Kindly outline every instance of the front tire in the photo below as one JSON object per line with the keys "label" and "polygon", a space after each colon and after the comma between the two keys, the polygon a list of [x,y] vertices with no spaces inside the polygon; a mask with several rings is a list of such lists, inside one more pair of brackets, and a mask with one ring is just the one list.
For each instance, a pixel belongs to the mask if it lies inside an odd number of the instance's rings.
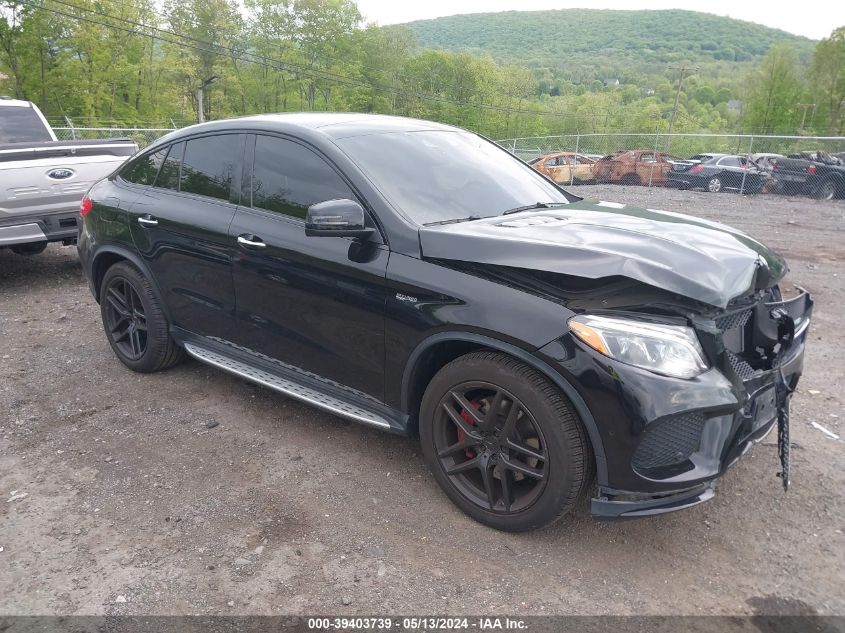
{"label": "front tire", "polygon": [[173,340],[169,332],[169,324],[149,280],[136,268],[128,262],[120,262],[110,267],[103,277],[100,293],[101,315],[106,335],[114,352],[124,365],[136,372],[150,373],[169,368],[184,359],[184,352]]}
{"label": "front tire", "polygon": [[443,367],[430,382],[422,400],[419,427],[423,453],[439,484],[452,501],[475,520],[500,530],[518,532],[535,529],[551,524],[569,512],[583,496],[594,475],[594,460],[584,427],[571,404],[554,384],[537,371],[504,354],[482,351],[461,357]]}

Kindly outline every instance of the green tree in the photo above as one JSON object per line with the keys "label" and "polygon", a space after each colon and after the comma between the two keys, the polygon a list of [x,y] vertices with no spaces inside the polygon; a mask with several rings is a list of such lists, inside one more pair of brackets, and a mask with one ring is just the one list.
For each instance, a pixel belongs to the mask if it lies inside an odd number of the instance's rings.
{"label": "green tree", "polygon": [[799,78],[794,50],[786,44],[772,46],[750,78],[748,91],[744,108],[744,126],[748,131],[765,133],[784,132],[794,132],[801,120],[796,120],[797,104],[800,100],[803,88]]}
{"label": "green tree", "polygon": [[302,90],[310,110],[315,109],[318,92],[323,96],[325,110],[329,107],[333,83],[322,76],[327,71],[344,75],[344,65],[342,58],[351,37],[361,21],[361,16],[354,2],[350,0],[290,0],[286,3],[295,27],[292,36],[304,60],[307,70],[304,74]]}
{"label": "green tree", "polygon": [[3,1],[0,5],[0,48],[2,52],[4,65],[9,71],[13,80],[15,97],[19,99],[27,98],[24,86],[24,67],[21,62],[21,42],[23,35],[23,24],[26,20],[29,11],[27,7],[17,2]]}
{"label": "green tree", "polygon": [[817,119],[821,125],[822,129],[841,135],[845,129],[845,27],[839,27],[827,38],[820,41],[815,50],[813,57],[812,70],[813,98],[818,100]]}
{"label": "green tree", "polygon": [[[244,23],[236,3],[232,0],[167,0],[164,5],[164,17],[170,30],[188,38],[185,44],[167,44],[168,64],[183,94],[188,97],[197,109],[197,94],[199,87],[205,84],[203,104],[205,116],[211,118],[213,111],[213,95],[217,90],[224,91],[224,100],[231,99],[233,95],[243,111],[246,105],[240,88],[241,70],[236,59],[237,52],[241,50],[244,39]],[[226,80],[209,84],[215,77]]]}

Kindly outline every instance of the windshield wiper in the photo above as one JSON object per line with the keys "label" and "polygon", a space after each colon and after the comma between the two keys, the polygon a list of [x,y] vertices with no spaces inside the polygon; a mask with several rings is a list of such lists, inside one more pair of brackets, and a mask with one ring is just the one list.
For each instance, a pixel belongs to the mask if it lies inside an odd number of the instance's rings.
{"label": "windshield wiper", "polygon": [[551,208],[554,206],[564,205],[568,203],[541,202],[537,202],[532,204],[518,207],[514,208],[504,211],[501,215],[507,215],[529,210],[538,209],[542,209]]}
{"label": "windshield wiper", "polygon": [[457,223],[476,220],[483,219],[479,216],[472,215],[464,218],[450,219],[446,220],[427,223],[426,222],[425,226],[441,225]]}

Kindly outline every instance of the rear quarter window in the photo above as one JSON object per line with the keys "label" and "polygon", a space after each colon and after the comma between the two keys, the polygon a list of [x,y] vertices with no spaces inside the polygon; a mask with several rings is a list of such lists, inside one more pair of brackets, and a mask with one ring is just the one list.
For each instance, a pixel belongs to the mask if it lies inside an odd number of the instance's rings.
{"label": "rear quarter window", "polygon": [[155,180],[154,186],[158,188],[173,190],[178,191],[180,166],[185,144],[184,142],[180,142],[171,146]]}
{"label": "rear quarter window", "polygon": [[164,148],[156,152],[144,155],[134,160],[120,172],[120,177],[127,182],[140,185],[152,185],[167,154],[168,148]]}

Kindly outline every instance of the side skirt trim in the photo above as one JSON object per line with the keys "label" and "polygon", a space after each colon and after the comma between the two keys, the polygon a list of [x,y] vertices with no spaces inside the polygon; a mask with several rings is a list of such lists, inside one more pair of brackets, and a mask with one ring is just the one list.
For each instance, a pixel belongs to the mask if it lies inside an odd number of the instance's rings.
{"label": "side skirt trim", "polygon": [[184,348],[189,355],[200,361],[247,380],[279,392],[285,395],[351,420],[386,430],[394,429],[389,421],[377,414],[334,397],[264,370],[194,343],[184,343]]}

